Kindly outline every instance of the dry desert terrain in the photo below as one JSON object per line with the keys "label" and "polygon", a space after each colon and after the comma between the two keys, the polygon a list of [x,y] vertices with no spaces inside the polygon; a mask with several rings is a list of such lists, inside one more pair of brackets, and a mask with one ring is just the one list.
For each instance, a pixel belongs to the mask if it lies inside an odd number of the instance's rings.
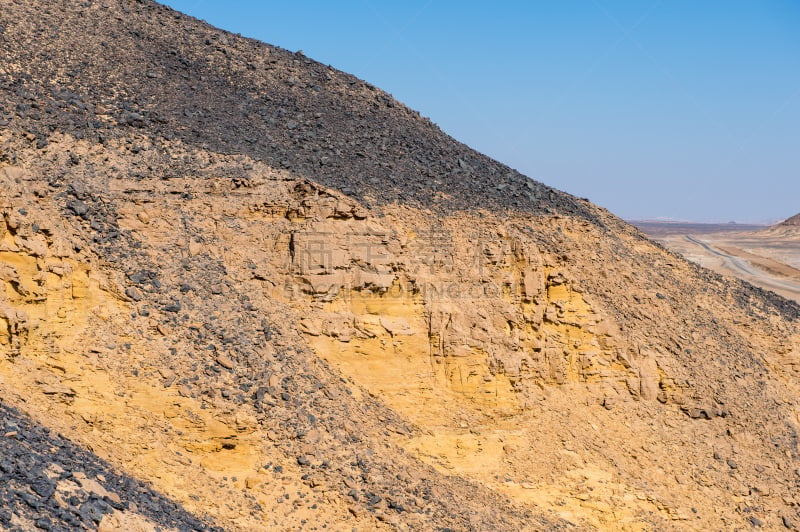
{"label": "dry desert terrain", "polygon": [[795,301],[800,301],[800,227],[789,224],[780,224],[771,227],[754,225],[724,224],[702,224],[659,222],[635,222],[636,226],[669,249],[700,265],[725,275],[731,275]]}

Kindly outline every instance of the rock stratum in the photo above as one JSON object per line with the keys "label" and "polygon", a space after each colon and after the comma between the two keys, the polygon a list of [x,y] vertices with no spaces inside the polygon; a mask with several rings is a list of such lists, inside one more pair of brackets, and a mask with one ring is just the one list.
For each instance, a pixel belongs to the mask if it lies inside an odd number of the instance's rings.
{"label": "rock stratum", "polygon": [[294,53],[221,31],[147,0],[1,1],[0,6],[0,425],[0,526],[7,529],[194,530],[528,530],[555,529],[660,530],[787,528],[798,526],[800,308],[778,296],[702,269],[672,254],[605,210],[531,180],[453,140],[428,120],[363,81]]}

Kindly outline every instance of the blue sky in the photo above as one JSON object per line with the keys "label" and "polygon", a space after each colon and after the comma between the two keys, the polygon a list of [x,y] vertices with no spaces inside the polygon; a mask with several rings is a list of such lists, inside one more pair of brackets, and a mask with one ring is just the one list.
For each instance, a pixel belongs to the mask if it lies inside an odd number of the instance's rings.
{"label": "blue sky", "polygon": [[800,212],[800,0],[532,0],[524,1],[378,0],[324,1],[168,0],[163,3],[222,28],[305,54],[373,83],[431,119],[450,135],[544,183],[589,199],[628,219],[667,218],[701,221],[772,221]]}

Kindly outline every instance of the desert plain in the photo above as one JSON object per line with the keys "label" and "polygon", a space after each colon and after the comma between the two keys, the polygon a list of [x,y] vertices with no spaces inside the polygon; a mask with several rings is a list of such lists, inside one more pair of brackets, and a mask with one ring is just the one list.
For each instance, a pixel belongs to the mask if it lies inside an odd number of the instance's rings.
{"label": "desert plain", "polygon": [[724,275],[735,276],[763,289],[772,291],[788,299],[800,302],[800,227],[794,221],[795,217],[773,226],[761,225],[661,222],[633,222],[637,227],[664,246],[691,261]]}

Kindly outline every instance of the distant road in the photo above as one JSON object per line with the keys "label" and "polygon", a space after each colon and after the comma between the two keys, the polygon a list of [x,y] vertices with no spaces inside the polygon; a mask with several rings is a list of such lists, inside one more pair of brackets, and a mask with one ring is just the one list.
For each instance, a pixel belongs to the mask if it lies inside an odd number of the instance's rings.
{"label": "distant road", "polygon": [[707,252],[713,255],[721,258],[725,267],[736,275],[745,279],[751,278],[764,287],[776,290],[786,291],[794,295],[794,299],[800,300],[800,284],[774,277],[765,272],[754,267],[746,260],[724,252],[713,247],[707,243],[691,235],[686,235],[685,239],[690,242],[701,247]]}

